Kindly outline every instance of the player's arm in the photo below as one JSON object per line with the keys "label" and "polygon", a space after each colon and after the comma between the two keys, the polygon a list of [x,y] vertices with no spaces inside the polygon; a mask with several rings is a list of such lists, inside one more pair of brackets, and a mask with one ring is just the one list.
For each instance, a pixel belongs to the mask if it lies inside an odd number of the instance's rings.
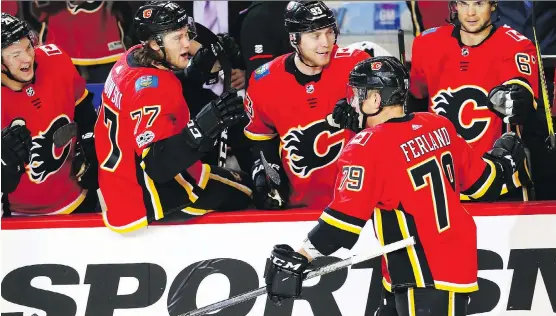
{"label": "player's arm", "polygon": [[539,74],[535,46],[527,38],[511,29],[501,28],[502,31],[505,31],[510,41],[519,41],[510,47],[518,47],[515,49],[510,49],[503,58],[500,68],[495,70],[499,74],[500,84],[490,91],[488,105],[490,109],[503,119],[506,123],[519,124],[532,124],[531,120],[535,118],[534,114],[537,108],[537,101],[539,97]]}
{"label": "player's arm", "polygon": [[493,148],[481,157],[478,153],[474,152],[470,146],[460,137],[454,137],[456,144],[460,151],[459,156],[462,163],[459,167],[459,172],[462,191],[460,197],[461,201],[495,201],[500,196],[514,189],[531,183],[530,176],[525,159],[525,149],[519,137],[514,133],[505,133],[495,143]]}
{"label": "player's arm", "polygon": [[[283,24],[283,14],[262,12],[264,14],[255,14],[255,12],[250,12],[243,22],[242,27],[241,45],[241,50],[245,65],[246,73],[246,82],[249,82],[252,74],[256,69],[284,53],[281,48],[283,39],[288,39]],[[260,13],[262,10],[253,9]]]}
{"label": "player's arm", "polygon": [[410,74],[410,91],[407,102],[407,113],[422,112],[428,112],[428,87],[426,75],[424,68],[426,60],[426,56],[424,56],[423,39],[424,34],[416,37],[413,44],[412,51],[412,60]]}
{"label": "player's arm", "polygon": [[[238,97],[234,89],[204,106],[196,117],[187,122],[185,128],[177,127],[180,122],[176,122],[177,113],[181,111],[188,111],[184,99],[175,100],[164,107],[160,106],[144,107],[142,111],[146,113],[152,108],[149,120],[144,119],[143,127],[136,133],[136,149],[142,158],[142,166],[147,174],[156,182],[164,183],[171,180],[179,173],[188,169],[214,147],[218,136],[223,130],[239,121],[244,114],[242,97]],[[152,119],[157,111],[162,112],[156,115],[161,117]]]}
{"label": "player's arm", "polygon": [[[251,151],[252,157],[252,161],[251,174],[255,189],[253,193],[253,197],[256,207],[260,209],[280,209],[285,208],[289,198],[289,183],[285,172],[283,168],[279,154],[279,148],[280,140],[272,122],[264,107],[264,99],[254,78],[252,78],[245,97],[244,102],[245,111],[250,120],[243,133],[252,141]],[[266,161],[266,166],[263,162],[263,156]],[[279,179],[276,182],[276,174]],[[274,171],[268,169],[270,168],[274,169]],[[270,176],[274,173],[274,177]]]}
{"label": "player's arm", "polygon": [[20,181],[22,175],[25,171],[25,164],[29,163],[30,155],[30,149],[32,145],[31,135],[29,130],[25,125],[25,121],[21,119],[16,119],[11,122],[2,123],[3,127],[1,133],[2,138],[1,145],[1,191],[5,194],[15,191]]}
{"label": "player's arm", "polygon": [[370,217],[379,198],[379,188],[383,188],[383,183],[376,173],[375,162],[369,163],[369,153],[360,144],[349,144],[340,156],[339,161],[340,172],[337,178],[333,201],[324,211],[320,217],[317,224],[309,233],[300,250],[296,253],[289,245],[279,245],[275,246],[267,263],[264,275],[268,293],[272,299],[295,298],[300,295],[303,272],[313,258],[330,255],[341,248],[351,249],[355,244],[366,222]]}

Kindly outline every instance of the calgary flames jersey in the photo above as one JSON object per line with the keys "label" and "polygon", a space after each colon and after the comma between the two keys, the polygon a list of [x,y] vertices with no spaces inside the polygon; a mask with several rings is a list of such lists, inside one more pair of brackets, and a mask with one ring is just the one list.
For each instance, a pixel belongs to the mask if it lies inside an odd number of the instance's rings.
{"label": "calgary flames jersey", "polygon": [[346,96],[348,77],[356,63],[369,57],[367,53],[353,47],[337,48],[332,49],[330,63],[322,72],[319,80],[309,82],[303,85],[298,82],[293,74],[287,70],[288,64],[293,65],[294,54],[283,55],[258,68],[251,77],[245,100],[245,109],[250,118],[250,122],[245,129],[246,137],[256,141],[268,140],[278,136],[281,140],[281,160],[293,190],[290,199],[291,205],[310,205],[316,207],[326,206],[332,197],[332,188],[337,169],[335,163],[345,145],[353,133],[329,126],[326,121],[326,116],[331,113],[337,101]]}
{"label": "calgary flames jersey", "polygon": [[426,30],[414,40],[412,52],[412,64],[410,80],[411,84],[410,91],[417,98],[428,97],[430,111],[446,117],[453,123],[458,133],[474,148],[483,153],[490,149],[503,132],[503,121],[487,108],[487,98],[490,91],[496,86],[509,83],[521,84],[533,93],[535,98],[538,98],[538,68],[535,48],[531,41],[513,29],[507,26],[496,29],[478,46],[467,46],[462,44],[459,35],[459,28],[449,25]]}
{"label": "calgary flames jersey", "polygon": [[9,126],[14,118],[24,118],[32,137],[31,160],[24,173],[16,190],[8,196],[12,213],[29,215],[64,214],[72,213],[83,201],[87,191],[82,189],[71,175],[71,164],[73,160],[75,148],[75,139],[61,148],[54,148],[53,135],[57,129],[74,121],[75,108],[88,94],[85,85],[85,81],[78,73],[68,55],[54,44],[35,47],[35,75],[34,80],[20,91],[14,91],[2,85],[2,128]]}
{"label": "calgary flames jersey", "polygon": [[392,119],[375,127],[366,129],[355,136],[346,147],[338,161],[339,171],[333,201],[319,219],[319,224],[332,226],[339,230],[337,237],[352,238],[358,236],[366,222],[373,215],[376,235],[382,245],[389,244],[414,235],[416,241],[415,245],[384,256],[387,269],[383,270],[387,289],[409,287],[430,287],[457,292],[471,292],[477,290],[477,251],[476,228],[473,218],[464,208],[459,199],[460,191],[466,190],[483,180],[484,175],[490,176],[488,165],[456,132],[454,127],[446,118],[429,113],[414,113],[401,118]]}
{"label": "calgary flames jersey", "polygon": [[163,218],[168,211],[180,210],[196,200],[198,191],[207,185],[210,166],[196,163],[167,183],[155,183],[147,173],[142,158],[148,153],[150,144],[177,134],[185,127],[190,118],[189,110],[182,94],[181,84],[171,71],[139,66],[134,60],[132,54],[139,44],[129,50],[113,67],[104,86],[102,97],[102,104],[95,127],[96,152],[99,163],[99,180],[101,205],[103,209],[103,218],[106,226],[114,231],[124,233],[146,226],[151,221]]}

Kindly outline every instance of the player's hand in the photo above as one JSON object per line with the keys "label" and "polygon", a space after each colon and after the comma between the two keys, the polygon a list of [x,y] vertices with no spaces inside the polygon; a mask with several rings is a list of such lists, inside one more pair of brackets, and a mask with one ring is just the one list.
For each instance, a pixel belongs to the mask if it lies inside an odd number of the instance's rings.
{"label": "player's hand", "polygon": [[336,104],[334,108],[333,113],[327,117],[327,123],[331,126],[344,129],[348,129],[353,131],[357,133],[363,129],[362,123],[362,116],[344,99],[340,99]]}
{"label": "player's hand", "polygon": [[203,82],[209,82],[215,83],[218,78],[218,71],[214,72],[212,71],[215,64],[218,59],[219,55],[223,53],[223,49],[220,43],[214,43],[206,46],[202,46],[192,58],[190,67],[193,69],[188,69],[187,73],[198,73]]}
{"label": "player's hand", "polygon": [[194,119],[190,120],[182,132],[185,137],[186,142],[193,148],[202,148],[211,149],[215,139],[223,130],[237,123],[243,118],[245,114],[242,97],[238,96],[236,89],[232,89],[224,93],[217,99],[212,101],[203,107]]}
{"label": "player's hand", "polygon": [[[525,148],[520,138],[514,132],[509,132],[502,135],[495,143],[491,150],[484,154],[485,158],[498,163],[501,165],[504,171],[505,182],[509,191],[520,186],[528,186],[532,184],[531,176],[527,164],[527,158]],[[514,175],[517,175],[520,183],[515,183],[513,179]]]}
{"label": "player's hand", "polygon": [[223,50],[229,58],[233,68],[244,68],[242,55],[239,47],[235,39],[227,33],[218,33],[217,36],[219,40],[221,46]]}
{"label": "player's hand", "polygon": [[231,86],[235,89],[240,90],[244,88],[245,88],[245,71],[240,69],[232,69],[231,78]]}
{"label": "player's hand", "polygon": [[32,138],[29,130],[25,125],[25,121],[22,119],[14,119],[10,126],[3,129],[1,133],[2,137],[2,155],[1,157],[3,166],[19,172],[23,172],[24,168],[24,164],[28,164],[30,160],[30,150],[32,146]]}
{"label": "player's hand", "polygon": [[258,209],[271,210],[285,209],[289,195],[287,182],[279,165],[274,163],[269,164],[278,174],[280,178],[280,185],[273,183],[266,171],[262,163],[261,159],[257,159],[251,171],[255,189],[253,192],[253,198],[255,205]]}
{"label": "player's hand", "polygon": [[504,120],[505,123],[522,124],[527,120],[534,110],[534,97],[528,89],[519,84],[507,84],[498,86],[492,89],[488,97],[488,108]]}
{"label": "player's hand", "polygon": [[98,162],[95,151],[94,138],[94,133],[85,133],[77,143],[75,155],[72,164],[72,174],[76,179],[81,187],[84,189],[91,189],[95,190],[99,187],[98,182]]}
{"label": "player's hand", "polygon": [[300,253],[296,252],[288,245],[276,245],[266,263],[264,275],[268,296],[268,298],[276,304],[279,305],[282,299],[291,298],[298,298],[301,294],[303,278],[303,274],[309,265],[308,259]]}

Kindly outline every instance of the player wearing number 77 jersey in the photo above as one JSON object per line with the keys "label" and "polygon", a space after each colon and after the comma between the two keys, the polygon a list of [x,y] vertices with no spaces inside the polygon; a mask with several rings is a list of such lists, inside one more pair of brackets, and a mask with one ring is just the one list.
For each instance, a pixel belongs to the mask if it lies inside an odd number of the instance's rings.
{"label": "player wearing number 77 jersey", "polygon": [[[176,3],[166,2],[151,2],[139,8],[135,17],[136,34],[143,43],[131,48],[113,67],[104,86],[103,102],[95,128],[97,139],[97,152],[99,163],[99,194],[105,225],[116,232],[125,233],[145,226],[152,221],[170,217],[175,218],[188,218],[216,210],[234,210],[246,208],[250,200],[251,192],[248,176],[222,168],[202,164],[199,159],[215,145],[216,137],[226,128],[240,119],[243,112],[243,100],[233,92],[227,93],[206,105],[195,118],[190,118],[189,110],[183,96],[180,82],[172,71],[183,71],[188,64],[190,44],[196,34],[194,20]],[[215,44],[199,49],[191,61],[192,65],[188,68],[203,72],[213,67],[218,53],[222,53],[222,47]]]}
{"label": "player wearing number 77 jersey", "polygon": [[323,255],[329,255],[341,248],[352,248],[367,220],[373,215],[376,235],[382,246],[412,236],[417,240],[414,246],[385,255],[384,276],[394,293],[396,311],[390,314],[381,311],[378,315],[400,315],[454,316],[465,315],[469,292],[477,291],[477,252],[476,227],[473,218],[463,207],[459,197],[461,191],[483,200],[493,200],[503,191],[504,184],[510,181],[515,172],[524,162],[524,148],[515,134],[504,134],[482,160],[458,134],[447,118],[430,113],[405,114],[403,106],[408,92],[409,74],[395,57],[375,57],[358,63],[350,74],[348,102],[365,116],[366,128],[353,138],[342,153],[338,163],[340,173],[337,178],[333,200],[321,215],[315,228],[311,230],[299,254],[286,245],[279,245],[274,248],[265,273],[268,293],[272,300],[299,296],[301,274],[310,260]]}

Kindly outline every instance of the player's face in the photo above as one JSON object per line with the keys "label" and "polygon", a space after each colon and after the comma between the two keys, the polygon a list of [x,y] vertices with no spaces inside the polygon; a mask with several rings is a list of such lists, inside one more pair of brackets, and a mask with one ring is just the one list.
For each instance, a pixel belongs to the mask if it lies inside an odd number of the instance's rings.
{"label": "player's face", "polygon": [[2,50],[1,54],[3,62],[2,68],[3,72],[9,72],[16,79],[21,82],[28,82],[32,80],[34,75],[34,68],[33,68],[35,53],[32,43],[27,37],[25,37]]}
{"label": "player's face", "polygon": [[189,59],[190,39],[188,27],[186,27],[181,29],[167,33],[163,38],[163,41],[166,54],[166,58],[169,63],[176,67],[180,69],[186,69]]}
{"label": "player's face", "polygon": [[335,37],[334,31],[332,27],[322,29],[301,34],[301,38],[299,46],[302,57],[306,63],[312,66],[323,67],[327,65],[330,61],[332,48],[333,48]]}
{"label": "player's face", "polygon": [[458,18],[461,24],[463,29],[470,33],[474,33],[482,29],[484,26],[489,24],[491,19],[491,12],[495,9],[488,1],[482,0],[480,1],[457,1],[455,5],[458,14]]}

